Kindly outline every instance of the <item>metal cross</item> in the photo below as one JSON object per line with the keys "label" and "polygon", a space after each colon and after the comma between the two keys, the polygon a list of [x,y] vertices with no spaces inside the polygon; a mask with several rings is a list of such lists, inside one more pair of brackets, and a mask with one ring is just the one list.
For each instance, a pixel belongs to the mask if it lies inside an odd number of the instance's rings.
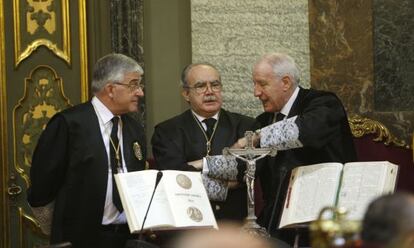
{"label": "metal cross", "polygon": [[243,227],[246,231],[255,235],[264,236],[269,236],[265,229],[259,226],[256,222],[254,197],[254,186],[256,166],[256,161],[268,155],[273,156],[277,154],[277,148],[255,148],[253,143],[253,139],[254,133],[251,131],[246,131],[245,136],[247,143],[245,148],[237,149],[233,149],[227,147],[223,149],[223,155],[232,155],[246,162],[247,168],[245,172],[245,176],[247,188],[248,200],[247,202],[248,212],[245,223]]}

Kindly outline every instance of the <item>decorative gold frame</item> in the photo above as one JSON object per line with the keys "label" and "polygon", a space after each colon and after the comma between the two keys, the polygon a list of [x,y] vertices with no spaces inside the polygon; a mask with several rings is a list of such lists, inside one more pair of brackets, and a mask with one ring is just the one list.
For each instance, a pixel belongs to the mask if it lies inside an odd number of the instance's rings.
{"label": "decorative gold frame", "polygon": [[[86,11],[86,0],[78,0],[79,8],[79,31],[80,53],[80,76],[81,86],[80,84],[81,92],[81,101],[84,102],[89,99],[88,70],[87,45],[87,34]],[[46,237],[42,231],[38,222],[32,217],[24,213],[22,209],[19,210],[20,222],[20,226],[22,227],[24,222],[32,226],[34,233],[38,234],[42,238]],[[23,231],[21,228],[19,238],[20,244],[23,244],[25,238],[23,235]],[[5,233],[4,243],[5,241],[4,248],[9,236]],[[1,117],[7,117],[6,112]],[[1,129],[6,133],[8,132],[4,129]],[[7,222],[5,228],[9,226]],[[6,182],[4,182],[6,188],[7,187]],[[5,122],[6,118],[3,118],[4,122]],[[3,0],[0,0],[1,5]],[[1,10],[2,4],[0,7],[0,12]],[[5,82],[3,86],[5,89]],[[7,156],[7,152],[2,152],[6,154]],[[6,135],[1,137],[7,137]],[[4,49],[4,45],[2,44],[2,45]],[[7,171],[7,166],[5,168]],[[0,61],[4,62],[5,60]],[[0,70],[1,73],[1,67]],[[0,94],[1,97],[1,91]],[[3,126],[6,127],[6,125]],[[3,202],[6,203],[6,201]]]}
{"label": "decorative gold frame", "polygon": [[373,140],[378,142],[382,142],[386,145],[394,144],[395,146],[410,149],[410,147],[404,140],[400,140],[390,133],[389,129],[384,125],[378,121],[373,120],[368,118],[357,115],[354,115],[348,119],[353,137],[359,138],[363,136],[369,134],[373,134],[377,136]]}
{"label": "decorative gold frame", "polygon": [[40,46],[45,46],[58,56],[68,63],[68,65],[71,65],[70,50],[70,34],[69,11],[69,4],[68,0],[62,0],[62,19],[63,45],[62,43],[63,49],[59,49],[57,45],[51,41],[47,39],[37,39],[33,41],[25,48],[23,52],[21,46],[20,9],[20,5],[19,0],[13,0],[13,13],[14,23],[15,57],[15,68],[34,51]]}
{"label": "decorative gold frame", "polygon": [[[8,159],[7,130],[7,109],[6,86],[6,67],[5,50],[4,17],[3,0],[0,0],[0,30],[2,30],[0,33],[0,133],[0,149],[1,154],[0,169],[0,174],[4,179],[6,174],[8,176],[8,168],[7,164]],[[0,223],[2,232],[0,240],[0,247],[8,247],[9,245],[8,241],[10,220],[5,217],[9,216],[8,205],[8,200],[6,192],[8,185],[8,180],[1,180],[0,184],[0,188],[4,190],[0,194]]]}
{"label": "decorative gold frame", "polygon": [[81,101],[84,102],[89,99],[89,95],[88,72],[88,68],[87,45],[87,29],[86,6],[86,0],[78,0],[79,8],[79,36],[80,46],[80,65],[81,95]]}
{"label": "decorative gold frame", "polygon": [[39,223],[36,219],[29,215],[25,213],[23,209],[19,207],[18,209],[19,217],[19,227],[20,225],[19,241],[20,247],[27,247],[26,240],[27,242],[28,238],[25,232],[24,227],[27,226],[37,235],[41,238],[46,240],[49,238],[48,235],[44,234],[41,229]]}
{"label": "decorative gold frame", "polygon": [[[8,127],[7,102],[6,91],[7,87],[6,80],[6,65],[5,40],[5,26],[4,1],[0,0],[0,31],[0,61],[0,155],[0,174],[5,180],[0,180],[0,188],[7,189],[9,185],[9,181],[6,177],[10,174],[9,171]],[[27,47],[23,53],[21,53],[20,22],[17,13],[16,3],[19,4],[18,0],[13,0],[13,6],[14,10],[13,14],[15,31],[14,35],[15,43],[15,67],[17,67],[21,61],[25,60],[34,51],[40,46],[43,45],[50,49],[58,56],[64,60],[69,65],[71,64],[70,53],[71,51],[70,46],[69,5],[69,0],[62,0],[63,16],[63,51],[57,49],[55,45],[50,43],[53,46],[48,46],[47,40],[38,40],[33,42]],[[83,102],[89,99],[87,44],[86,0],[78,0],[79,27],[79,51],[80,77],[81,101]],[[10,201],[6,189],[0,195],[0,247],[9,247],[11,240],[10,230],[9,207]],[[41,238],[46,238],[42,232],[37,221],[32,217],[19,208],[19,214],[20,228],[25,223],[35,230],[32,230]],[[23,229],[21,229],[18,237],[21,245],[25,239]]]}
{"label": "decorative gold frame", "polygon": [[[28,100],[29,94],[28,95],[29,81],[33,80],[32,76],[40,69],[45,69],[50,70],[53,74],[53,78],[58,82],[57,85],[59,96],[64,104],[65,107],[72,106],[68,97],[65,95],[63,87],[63,82],[62,78],[58,76],[56,70],[49,66],[45,65],[39,65],[32,69],[29,74],[29,77],[25,78],[23,96],[19,99],[17,104],[14,107],[12,112],[13,114],[12,122],[13,132],[14,156],[14,165],[16,170],[19,174],[24,180],[27,188],[30,186],[30,179],[28,174],[25,170],[23,165],[19,164],[17,156],[18,154],[18,149],[17,145],[18,143],[16,135],[16,127],[20,125],[17,123],[16,112],[23,107],[23,103]],[[53,107],[58,107],[57,105]]]}

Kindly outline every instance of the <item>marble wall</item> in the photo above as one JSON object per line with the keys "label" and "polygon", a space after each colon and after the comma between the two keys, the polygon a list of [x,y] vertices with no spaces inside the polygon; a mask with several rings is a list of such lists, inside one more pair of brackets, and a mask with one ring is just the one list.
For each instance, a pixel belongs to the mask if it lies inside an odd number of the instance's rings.
{"label": "marble wall", "polygon": [[373,8],[374,26],[374,67],[375,83],[374,90],[375,94],[374,105],[374,110],[379,111],[414,111],[414,106],[414,37],[413,33],[414,29],[414,0],[400,0],[396,1],[380,0],[375,0]]}
{"label": "marble wall", "polygon": [[[143,0],[110,0],[111,31],[111,38],[112,36],[111,44],[113,52],[121,53],[129,56],[133,58],[144,68],[143,41]],[[140,113],[130,113],[134,118],[144,120],[140,123],[145,124],[146,115],[145,96],[139,100]],[[145,84],[145,77],[144,82]]]}
{"label": "marble wall", "polygon": [[192,46],[192,62],[209,62],[217,66],[221,73],[224,86],[224,108],[233,111],[255,116],[263,111],[260,103],[253,95],[253,85],[251,79],[251,67],[258,57],[266,53],[279,51],[288,53],[297,61],[302,71],[302,86],[310,87],[309,31],[308,16],[308,0],[287,1],[283,0],[228,0],[224,1],[214,0],[191,0]]}
{"label": "marble wall", "polygon": [[[209,62],[216,65],[221,72],[224,85],[224,107],[229,110],[255,116],[262,111],[261,103],[254,98],[251,77],[251,68],[255,60],[264,53],[277,51],[286,52],[296,59],[302,70],[302,86],[328,90],[336,93],[342,100],[350,116],[357,114],[377,120],[385,124],[395,136],[409,143],[412,139],[414,118],[414,100],[411,96],[414,92],[414,44],[412,32],[414,25],[414,1],[410,0],[328,0],[254,0],[191,0],[191,22],[192,62]],[[123,1],[111,0],[119,4]],[[135,1],[128,0],[130,5]]]}
{"label": "marble wall", "polygon": [[394,1],[380,0],[334,0],[330,1],[320,0],[309,0],[311,72],[311,83],[312,87],[333,91],[341,98],[350,116],[357,114],[377,120],[386,125],[395,136],[409,144],[413,134],[414,112],[414,101],[412,97],[414,90],[414,61],[414,45],[412,33],[414,22],[412,16],[414,12],[414,2],[410,0],[398,0]]}
{"label": "marble wall", "polygon": [[348,112],[357,113],[364,113],[372,109],[372,102],[368,100],[373,97],[373,75],[372,18],[372,7],[370,1],[351,0],[347,1],[337,1],[311,0],[309,6],[310,30],[311,66],[311,76],[312,86],[319,89],[329,90],[335,92],[343,101]]}

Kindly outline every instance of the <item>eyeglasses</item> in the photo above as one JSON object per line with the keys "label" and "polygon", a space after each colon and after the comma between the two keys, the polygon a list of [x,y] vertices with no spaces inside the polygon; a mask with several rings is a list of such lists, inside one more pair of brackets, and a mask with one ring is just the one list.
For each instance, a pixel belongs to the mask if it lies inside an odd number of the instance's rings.
{"label": "eyeglasses", "polygon": [[222,87],[222,85],[220,81],[216,80],[217,81],[207,82],[198,82],[192,86],[187,86],[183,88],[195,90],[194,91],[199,94],[206,92],[208,88],[208,85],[210,85],[210,89],[214,92],[218,92],[221,91]]}
{"label": "eyeglasses", "polygon": [[128,87],[129,90],[131,91],[135,91],[139,89],[143,90],[145,86],[145,85],[141,83],[141,79],[139,80],[132,80],[128,83],[126,83],[114,82],[114,84],[123,86]]}

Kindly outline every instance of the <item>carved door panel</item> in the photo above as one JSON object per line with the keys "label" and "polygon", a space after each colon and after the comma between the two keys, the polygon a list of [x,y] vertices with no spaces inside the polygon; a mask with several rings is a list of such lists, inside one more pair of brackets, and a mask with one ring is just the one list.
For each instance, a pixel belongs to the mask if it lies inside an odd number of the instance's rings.
{"label": "carved door panel", "polygon": [[29,175],[32,153],[39,137],[48,120],[57,112],[77,103],[88,100],[86,29],[86,14],[85,10],[86,0],[71,1],[67,0],[0,0],[0,114],[1,118],[0,127],[0,163],[1,169],[0,222],[0,247],[38,247],[47,244],[47,236],[41,232],[37,221],[33,216],[26,200],[26,191],[30,183]]}

